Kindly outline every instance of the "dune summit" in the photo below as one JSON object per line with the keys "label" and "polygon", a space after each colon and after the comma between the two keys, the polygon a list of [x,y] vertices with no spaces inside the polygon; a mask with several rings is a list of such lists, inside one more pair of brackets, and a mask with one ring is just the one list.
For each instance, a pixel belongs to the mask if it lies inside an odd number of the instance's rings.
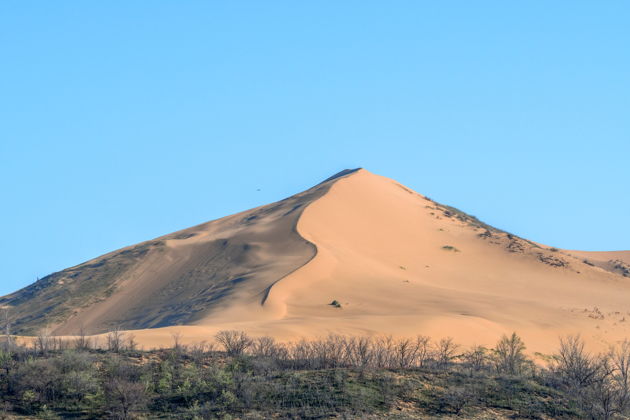
{"label": "dune summit", "polygon": [[74,335],[81,329],[95,335],[116,327],[134,331],[137,341],[147,346],[169,345],[172,332],[179,332],[188,341],[208,340],[219,329],[242,329],[253,335],[270,335],[280,339],[321,336],[330,333],[357,334],[427,335],[437,338],[452,336],[463,344],[492,344],[503,333],[519,332],[532,350],[546,352],[556,347],[559,335],[579,333],[592,345],[604,345],[630,336],[630,251],[606,252],[565,251],[543,246],[492,227],[456,209],[435,202],[390,179],[360,169],[341,172],[309,190],[276,203],[246,211],[107,254],[83,264],[50,275],[21,290],[0,299],[0,306],[10,305],[16,333],[31,334],[48,325],[55,334]]}

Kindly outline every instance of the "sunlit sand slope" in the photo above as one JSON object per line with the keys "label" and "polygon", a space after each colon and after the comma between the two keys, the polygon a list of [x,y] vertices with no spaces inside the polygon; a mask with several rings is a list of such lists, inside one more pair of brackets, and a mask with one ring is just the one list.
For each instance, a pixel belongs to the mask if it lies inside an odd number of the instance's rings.
{"label": "sunlit sand slope", "polygon": [[[621,339],[630,334],[630,278],[588,263],[561,250],[549,249],[489,227],[457,211],[435,203],[391,180],[361,170],[336,183],[328,193],[307,208],[298,222],[298,232],[317,247],[317,256],[304,266],[275,284],[264,303],[264,312],[275,318],[230,324],[230,316],[248,308],[233,308],[224,316],[217,314],[199,322],[208,326],[222,325],[247,329],[255,333],[289,337],[324,335],[329,332],[359,334],[429,335],[436,337],[452,336],[465,343],[492,344],[501,334],[518,331],[532,347],[544,352],[556,346],[559,335],[579,332],[593,344]],[[340,302],[341,308],[329,304],[333,301]]]}

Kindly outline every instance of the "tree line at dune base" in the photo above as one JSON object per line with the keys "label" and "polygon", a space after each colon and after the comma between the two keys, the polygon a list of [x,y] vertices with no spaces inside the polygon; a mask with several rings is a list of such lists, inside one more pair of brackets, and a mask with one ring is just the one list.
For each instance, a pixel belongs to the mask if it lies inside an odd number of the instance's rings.
{"label": "tree line at dune base", "polygon": [[543,366],[534,363],[525,354],[525,345],[518,335],[504,336],[492,349],[481,347],[461,348],[451,337],[434,342],[424,335],[411,339],[396,339],[389,337],[349,337],[334,335],[317,340],[280,343],[269,337],[251,338],[241,331],[220,331],[211,343],[183,345],[180,336],[174,335],[172,348],[146,351],[136,349],[133,337],[114,331],[107,335],[104,345],[96,348],[90,338],[83,335],[67,342],[42,333],[28,346],[18,345],[7,335],[0,344],[0,418],[161,418],[196,419],[332,418],[489,418],[579,418],[602,419],[627,418],[630,413],[630,342],[624,342],[601,354],[588,354],[579,335],[561,338],[557,353],[547,358]]}

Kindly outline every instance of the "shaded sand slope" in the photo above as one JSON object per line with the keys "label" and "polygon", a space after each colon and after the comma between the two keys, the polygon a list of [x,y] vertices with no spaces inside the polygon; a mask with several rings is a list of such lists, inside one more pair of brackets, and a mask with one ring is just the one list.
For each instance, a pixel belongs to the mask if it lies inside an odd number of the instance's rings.
{"label": "shaded sand slope", "polygon": [[[516,331],[523,335],[532,350],[550,351],[557,346],[558,335],[579,332],[595,346],[630,335],[630,279],[589,264],[563,251],[549,249],[487,226],[456,210],[433,202],[389,179],[361,170],[336,183],[328,193],[307,208],[298,223],[298,232],[318,247],[317,257],[273,286],[260,312],[264,317],[234,321],[237,313],[254,313],[251,307],[232,307],[221,313],[215,313],[181,333],[192,337],[202,337],[222,328],[241,328],[256,334],[269,334],[283,339],[324,335],[328,333],[412,335],[425,334],[438,338],[452,335],[463,343],[493,344],[500,334]],[[334,300],[341,302],[341,309],[328,304]]]}
{"label": "shaded sand slope", "polygon": [[630,278],[630,251],[611,251],[607,252],[589,251],[579,251],[571,250],[566,252],[576,257],[581,258],[584,263],[596,266],[608,271],[622,275]]}
{"label": "shaded sand slope", "polygon": [[305,207],[325,193],[333,183],[353,171],[345,171],[306,191],[278,202],[204,224],[113,252],[85,263],[48,276],[26,288],[0,299],[0,306],[11,305],[14,330],[23,334],[31,334],[48,325],[55,334],[73,334],[83,328],[89,333],[100,333],[117,326],[126,329],[151,328],[192,323],[226,307],[258,306],[272,284],[306,263],[315,255],[315,247],[296,233],[295,226]]}

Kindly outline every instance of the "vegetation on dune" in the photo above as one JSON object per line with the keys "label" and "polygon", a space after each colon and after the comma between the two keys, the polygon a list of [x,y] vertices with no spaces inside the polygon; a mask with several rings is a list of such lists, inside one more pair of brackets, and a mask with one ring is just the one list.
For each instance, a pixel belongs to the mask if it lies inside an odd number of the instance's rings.
{"label": "vegetation on dune", "polygon": [[443,249],[448,251],[459,252],[461,251],[457,248],[453,246],[449,245],[446,245],[442,246],[442,250]]}
{"label": "vegetation on dune", "polygon": [[491,349],[478,346],[464,349],[448,338],[434,342],[423,336],[407,339],[330,336],[324,339],[283,344],[269,337],[252,338],[240,331],[220,331],[212,344],[182,345],[180,336],[174,336],[172,348],[152,351],[137,351],[130,337],[113,331],[104,344],[107,349],[96,349],[85,336],[69,342],[42,334],[29,349],[5,340],[0,351],[0,419],[16,415],[40,418],[176,418],[180,419],[249,418],[398,418],[581,418],[602,419],[627,418],[630,407],[630,342],[625,342],[604,354],[588,354],[579,336],[563,337],[558,350],[547,367],[536,366],[525,354],[525,343],[515,334],[505,336]]}
{"label": "vegetation on dune", "polygon": [[337,300],[333,300],[329,305],[334,307],[337,308],[342,308],[342,307],[341,303]]}

